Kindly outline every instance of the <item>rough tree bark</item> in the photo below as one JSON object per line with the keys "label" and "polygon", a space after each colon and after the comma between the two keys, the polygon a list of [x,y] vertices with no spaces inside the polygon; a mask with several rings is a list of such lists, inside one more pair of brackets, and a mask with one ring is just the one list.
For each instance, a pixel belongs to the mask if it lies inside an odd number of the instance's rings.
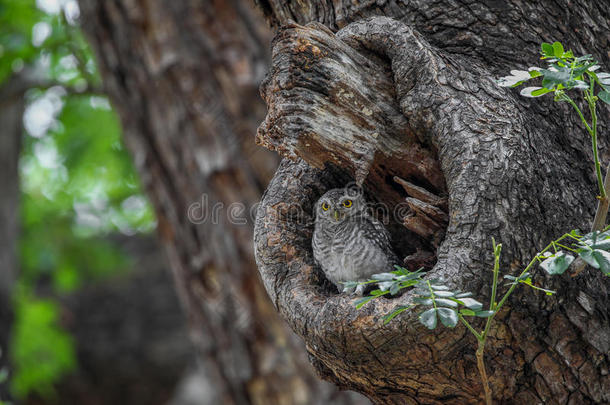
{"label": "rough tree bark", "polygon": [[[460,404],[481,402],[482,390],[474,357],[475,340],[464,327],[429,331],[417,323],[416,313],[406,312],[384,327],[381,319],[394,305],[409,303],[410,293],[393,300],[377,300],[361,310],[354,309],[352,298],[332,291],[314,264],[311,251],[312,205],[325,190],[353,180],[363,184],[370,197],[395,209],[406,197],[422,199],[395,184],[394,175],[448,199],[449,222],[443,239],[433,240],[418,232],[393,233],[403,255],[421,248],[434,252],[437,260],[431,273],[457,288],[477,292],[478,297],[489,297],[492,237],[503,243],[503,272],[515,272],[550,240],[573,228],[588,229],[594,216],[596,189],[589,140],[569,106],[553,104],[549,98],[531,101],[499,87],[492,81],[512,68],[535,65],[540,42],[559,40],[578,53],[592,53],[607,70],[610,66],[609,6],[600,2],[545,1],[541,2],[425,1],[396,2],[314,1],[258,1],[272,25],[280,27],[273,44],[272,68],[261,90],[270,110],[258,133],[257,141],[289,158],[282,161],[259,206],[255,230],[255,252],[263,282],[277,309],[304,340],[318,374],[342,387],[362,392],[376,403],[419,403]],[[610,281],[598,271],[586,271],[575,277],[567,275],[551,280],[539,273],[536,279],[559,292],[552,299],[522,288],[497,317],[486,358],[494,399],[500,403],[609,403]],[[601,109],[603,162],[608,162],[608,107]]]}
{"label": "rough tree bark", "polygon": [[317,403],[353,403],[356,394],[337,393],[336,387],[317,379],[308,363],[302,345],[277,314],[265,293],[256,271],[252,246],[252,221],[249,209],[256,203],[277,165],[277,157],[254,146],[253,135],[264,114],[264,105],[258,95],[258,86],[266,70],[269,35],[262,18],[254,13],[252,5],[238,0],[190,2],[154,0],[121,0],[109,1],[81,0],[83,27],[96,52],[106,91],[120,115],[125,132],[125,140],[157,213],[159,234],[168,256],[177,290],[188,316],[191,336],[198,353],[211,390],[204,403],[242,404]]}

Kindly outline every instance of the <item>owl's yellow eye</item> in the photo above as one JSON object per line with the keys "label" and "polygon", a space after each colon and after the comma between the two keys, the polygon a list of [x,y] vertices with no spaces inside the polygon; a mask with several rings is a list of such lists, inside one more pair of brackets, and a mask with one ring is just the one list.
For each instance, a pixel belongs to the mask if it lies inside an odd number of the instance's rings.
{"label": "owl's yellow eye", "polygon": [[323,203],[322,204],[322,208],[325,212],[326,211],[329,209],[329,205],[325,202]]}
{"label": "owl's yellow eye", "polygon": [[347,199],[342,202],[342,203],[344,207],[349,208],[351,207],[353,203],[352,204],[352,200],[348,199]]}

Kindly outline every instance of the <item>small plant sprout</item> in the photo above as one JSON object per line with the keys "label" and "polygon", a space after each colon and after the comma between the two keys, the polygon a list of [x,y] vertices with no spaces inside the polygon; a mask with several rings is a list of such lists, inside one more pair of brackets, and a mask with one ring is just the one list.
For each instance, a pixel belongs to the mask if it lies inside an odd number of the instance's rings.
{"label": "small plant sprout", "polygon": [[[541,78],[540,86],[526,87],[521,90],[520,94],[527,97],[538,97],[553,93],[555,102],[567,102],[577,113],[584,127],[591,138],[596,177],[598,186],[598,207],[591,231],[600,230],[605,226],[609,204],[608,191],[610,184],[604,184],[599,158],[596,103],[599,99],[610,105],[610,73],[604,72],[599,72],[600,67],[590,54],[576,57],[571,50],[565,51],[563,45],[559,42],[541,44],[541,59],[547,62],[548,68],[530,67],[527,71],[517,70],[511,70],[511,75],[498,79],[497,84],[503,87],[518,87],[532,79]],[[583,97],[589,109],[590,121],[585,118],[584,114],[569,94]],[[609,166],[606,172],[606,179],[610,183],[608,174]]]}

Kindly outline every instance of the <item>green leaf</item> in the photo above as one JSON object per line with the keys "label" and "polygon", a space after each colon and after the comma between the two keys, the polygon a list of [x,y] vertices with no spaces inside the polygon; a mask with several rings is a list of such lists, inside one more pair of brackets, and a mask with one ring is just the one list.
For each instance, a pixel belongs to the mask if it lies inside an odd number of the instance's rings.
{"label": "green leaf", "polygon": [[414,290],[415,295],[422,297],[428,297],[429,295],[429,291],[427,287],[422,286],[422,285],[420,282],[418,285],[414,287],[413,292]]}
{"label": "green leaf", "polygon": [[609,92],[605,90],[604,91],[600,91],[598,94],[599,99],[606,103],[606,104],[610,104],[610,92]]}
{"label": "green leaf", "polygon": [[587,54],[576,58],[575,59],[576,62],[580,62],[588,60],[593,60],[592,56],[591,54]]}
{"label": "green leaf", "polygon": [[460,298],[459,301],[466,307],[476,311],[480,310],[482,308],[483,304],[474,299],[470,298]]}
{"label": "green leaf", "polygon": [[444,298],[448,297],[452,297],[456,294],[454,292],[448,291],[434,291],[434,295],[438,297]]}
{"label": "green leaf", "polygon": [[455,301],[449,299],[443,298],[437,298],[435,301],[437,305],[442,306],[453,307],[457,307],[458,305],[459,304]]}
{"label": "green leaf", "polygon": [[392,283],[392,284],[390,287],[389,291],[391,295],[394,295],[398,293],[400,289],[400,284],[398,283]]}
{"label": "green leaf", "polygon": [[541,68],[535,67],[530,67],[528,70],[529,74],[531,78],[534,78],[542,76],[542,73],[540,72]]}
{"label": "green leaf", "polygon": [[568,82],[568,88],[580,89],[582,90],[587,89],[590,87],[589,86],[585,81],[579,80],[575,80]]}
{"label": "green leaf", "polygon": [[402,281],[398,283],[396,283],[400,286],[400,290],[401,289],[409,287],[412,287],[418,284],[418,280],[405,280],[407,281]]}
{"label": "green leaf", "polygon": [[420,314],[419,317],[420,322],[429,329],[435,329],[437,325],[437,320],[436,311],[435,307],[425,311]]}
{"label": "green leaf", "polygon": [[610,275],[610,252],[605,251],[597,249],[593,250],[588,250],[583,249],[582,251],[579,251],[579,256],[586,262],[595,268],[600,269],[605,275]]}
{"label": "green leaf", "polygon": [[607,232],[605,232],[598,235],[596,235],[595,239],[592,239],[590,243],[583,243],[593,249],[606,250],[610,250],[610,234],[609,236]]}
{"label": "green leaf", "polygon": [[598,231],[594,231],[583,236],[580,241],[580,245],[587,246],[593,248],[597,243],[599,239],[603,240],[609,237],[609,236],[608,232],[605,232],[601,233]]}
{"label": "green leaf", "polygon": [[464,315],[467,316],[474,316],[476,315],[475,311],[465,308],[461,308],[459,312]]}
{"label": "green leaf", "polygon": [[522,277],[518,279],[518,282],[522,283],[536,290],[544,292],[547,295],[551,295],[555,294],[555,291],[546,289],[541,287],[539,287],[533,284],[532,281],[531,277],[528,276],[527,278]]}
{"label": "green leaf", "polygon": [[543,261],[540,265],[548,274],[553,275],[563,274],[574,260],[574,256],[561,251],[549,257]]}
{"label": "green leaf", "polygon": [[582,236],[579,230],[575,229],[573,229],[570,233],[571,236],[577,237],[577,238]]}
{"label": "green leaf", "polygon": [[552,45],[553,51],[553,55],[558,58],[560,58],[562,57],[564,53],[564,49],[563,45],[559,42],[554,42]]}
{"label": "green leaf", "polygon": [[455,298],[462,299],[460,298],[470,297],[474,294],[470,292],[463,292],[455,295]]}
{"label": "green leaf", "polygon": [[423,305],[432,305],[432,299],[423,297],[417,297],[412,300],[416,303]]}
{"label": "green leaf", "polygon": [[376,297],[374,296],[366,296],[358,299],[354,302],[356,309],[359,309],[364,305]]}
{"label": "green leaf", "polygon": [[342,291],[345,292],[352,290],[357,287],[359,283],[355,281],[349,281],[347,282],[343,282],[344,287]]}
{"label": "green leaf", "polygon": [[402,280],[417,280],[421,278],[425,273],[423,272],[413,272],[415,273],[403,274],[397,277],[397,279]]}
{"label": "green leaf", "polygon": [[542,86],[547,89],[552,89],[558,85],[567,85],[567,83],[570,79],[570,69],[561,67],[554,70],[544,70],[541,72],[544,76],[542,82]]}
{"label": "green leaf", "polygon": [[475,312],[475,316],[483,318],[486,318],[492,316],[494,313],[494,311],[486,310],[484,311],[477,311]]}
{"label": "green leaf", "polygon": [[573,69],[571,76],[574,78],[576,78],[582,75],[585,71],[590,70],[595,64],[595,62],[590,62],[577,67]]}
{"label": "green leaf", "polygon": [[401,313],[409,309],[411,307],[409,306],[399,306],[390,313],[386,315],[382,318],[383,320],[384,325],[388,323],[394,318]]}
{"label": "green leaf", "polygon": [[608,79],[600,80],[601,87],[606,91],[610,91],[610,78]]}
{"label": "green leaf", "polygon": [[538,97],[545,94],[549,92],[548,89],[544,89],[541,87],[527,87],[523,89],[520,92],[521,95],[527,97]]}
{"label": "green leaf", "polygon": [[504,87],[515,87],[532,78],[531,72],[518,70],[510,70],[511,76],[506,76],[501,78],[496,81],[499,86]]}
{"label": "green leaf", "polygon": [[393,281],[383,281],[378,283],[379,289],[383,292],[388,291],[393,285],[398,284]]}
{"label": "green leaf", "polygon": [[444,326],[452,328],[456,326],[458,321],[458,315],[455,309],[441,307],[437,309],[437,311],[439,317]]}
{"label": "green leaf", "polygon": [[449,287],[445,285],[437,284],[432,284],[430,287],[434,290],[449,290]]}
{"label": "green leaf", "polygon": [[610,73],[602,72],[595,74],[597,78],[601,81],[603,81],[610,80]]}
{"label": "green leaf", "polygon": [[531,92],[532,97],[538,97],[553,91],[553,90],[548,89],[544,88],[543,89],[535,90]]}
{"label": "green leaf", "polygon": [[548,57],[554,56],[554,50],[553,45],[552,45],[549,43],[544,43],[544,41],[541,45],[541,49],[542,53],[543,56]]}
{"label": "green leaf", "polygon": [[372,275],[372,279],[378,280],[381,281],[388,281],[393,280],[393,279],[395,276],[395,274],[388,272],[384,272],[386,273],[382,273],[374,274]]}

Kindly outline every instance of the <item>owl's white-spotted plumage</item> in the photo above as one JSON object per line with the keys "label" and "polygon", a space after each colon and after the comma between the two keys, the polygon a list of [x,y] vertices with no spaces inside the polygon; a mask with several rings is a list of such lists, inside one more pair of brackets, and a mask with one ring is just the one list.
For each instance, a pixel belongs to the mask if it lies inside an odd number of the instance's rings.
{"label": "owl's white-spotted plumage", "polygon": [[[368,213],[366,202],[362,194],[348,188],[328,190],[318,201],[315,206],[316,214],[315,226],[312,242],[314,258],[329,280],[336,285],[339,291],[343,291],[343,282],[352,281],[365,281],[375,274],[394,270],[393,266],[399,262],[391,247],[389,234],[383,224]],[[362,295],[362,285],[355,291]]]}

